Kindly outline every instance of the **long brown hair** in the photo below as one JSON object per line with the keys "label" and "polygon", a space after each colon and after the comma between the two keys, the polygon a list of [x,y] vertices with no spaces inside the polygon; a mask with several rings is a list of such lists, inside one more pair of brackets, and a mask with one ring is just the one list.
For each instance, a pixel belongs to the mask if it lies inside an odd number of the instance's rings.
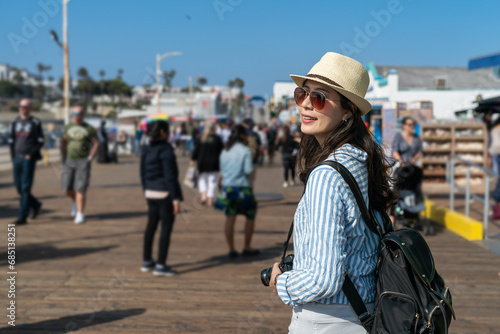
{"label": "long brown hair", "polygon": [[338,149],[345,144],[349,144],[366,152],[368,156],[367,162],[368,176],[368,194],[371,207],[376,210],[382,212],[386,211],[391,206],[396,203],[397,198],[391,189],[389,171],[390,166],[386,159],[382,148],[374,139],[362,120],[360,110],[344,96],[339,94],[342,108],[352,112],[352,116],[344,122],[341,123],[326,139],[322,147],[313,135],[302,134],[302,139],[300,143],[300,147],[298,161],[299,179],[305,184],[309,173],[318,165],[328,158],[330,154]]}
{"label": "long brown hair", "polygon": [[212,135],[216,134],[216,130],[217,124],[212,122],[207,121],[205,124],[205,126],[203,134],[201,140],[202,142],[206,142],[207,141],[209,136]]}

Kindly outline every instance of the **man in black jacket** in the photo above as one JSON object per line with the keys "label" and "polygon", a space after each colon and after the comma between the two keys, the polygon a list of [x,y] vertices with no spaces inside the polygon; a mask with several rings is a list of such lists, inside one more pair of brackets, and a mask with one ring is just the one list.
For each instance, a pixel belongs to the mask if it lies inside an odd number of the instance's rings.
{"label": "man in black jacket", "polygon": [[17,225],[27,224],[26,220],[28,216],[34,220],[39,212],[42,205],[31,193],[35,169],[37,161],[41,159],[40,149],[44,146],[44,137],[41,122],[40,120],[31,116],[31,102],[27,99],[21,99],[19,107],[19,116],[11,123],[8,141],[10,145],[10,150],[13,163],[14,182],[20,197],[20,207],[18,219],[14,223]]}

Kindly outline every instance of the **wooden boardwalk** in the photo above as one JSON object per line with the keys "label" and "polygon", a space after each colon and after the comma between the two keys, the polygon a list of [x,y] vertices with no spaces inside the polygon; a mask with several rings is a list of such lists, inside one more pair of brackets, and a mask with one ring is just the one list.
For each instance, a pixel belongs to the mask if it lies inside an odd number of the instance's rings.
{"label": "wooden boardwalk", "polygon": [[[63,333],[77,330],[82,333],[286,333],[292,311],[261,284],[259,276],[262,269],[270,266],[278,258],[302,187],[282,188],[282,168],[278,165],[260,168],[257,173],[256,191],[260,203],[253,245],[263,251],[259,258],[248,260],[241,259],[231,262],[226,259],[227,248],[223,233],[223,215],[219,212],[202,207],[195,192],[184,188],[185,200],[182,214],[176,219],[168,261],[181,275],[169,278],[158,278],[149,273],[140,273],[143,231],[146,222],[145,205],[140,188],[137,159],[133,157],[121,157],[119,165],[93,165],[86,224],[76,226],[69,217],[70,201],[64,197],[59,187],[60,164],[37,169],[34,192],[43,202],[43,210],[39,218],[25,226],[16,226],[16,328],[8,326],[8,302],[3,296],[0,333]],[[451,324],[450,333],[500,333],[500,276],[500,257],[446,230],[438,230],[436,235],[427,238],[433,252],[438,270],[451,288],[458,319]],[[13,186],[11,171],[0,172],[0,225],[3,230],[0,234],[1,294],[5,297],[9,289],[7,282],[7,224],[13,221],[17,213],[18,198]],[[236,240],[242,246],[243,219],[238,217]],[[187,166],[188,158],[178,157],[181,171]]]}

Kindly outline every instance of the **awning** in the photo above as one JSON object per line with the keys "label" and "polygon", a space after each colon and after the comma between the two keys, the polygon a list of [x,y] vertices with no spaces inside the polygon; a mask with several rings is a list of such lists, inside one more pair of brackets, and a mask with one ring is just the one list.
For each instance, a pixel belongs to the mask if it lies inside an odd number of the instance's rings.
{"label": "awning", "polygon": [[482,100],[476,101],[473,102],[478,104],[478,105],[474,110],[475,112],[482,113],[500,113],[500,96],[495,97]]}

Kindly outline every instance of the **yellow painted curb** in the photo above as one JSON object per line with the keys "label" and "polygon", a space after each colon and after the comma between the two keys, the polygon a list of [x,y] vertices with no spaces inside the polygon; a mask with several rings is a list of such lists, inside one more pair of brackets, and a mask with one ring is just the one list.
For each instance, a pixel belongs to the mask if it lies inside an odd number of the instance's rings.
{"label": "yellow painted curb", "polygon": [[437,205],[431,201],[425,199],[424,203],[427,209],[423,213],[425,217],[443,226],[470,241],[479,240],[483,240],[483,223],[454,211],[452,211],[442,206]]}

